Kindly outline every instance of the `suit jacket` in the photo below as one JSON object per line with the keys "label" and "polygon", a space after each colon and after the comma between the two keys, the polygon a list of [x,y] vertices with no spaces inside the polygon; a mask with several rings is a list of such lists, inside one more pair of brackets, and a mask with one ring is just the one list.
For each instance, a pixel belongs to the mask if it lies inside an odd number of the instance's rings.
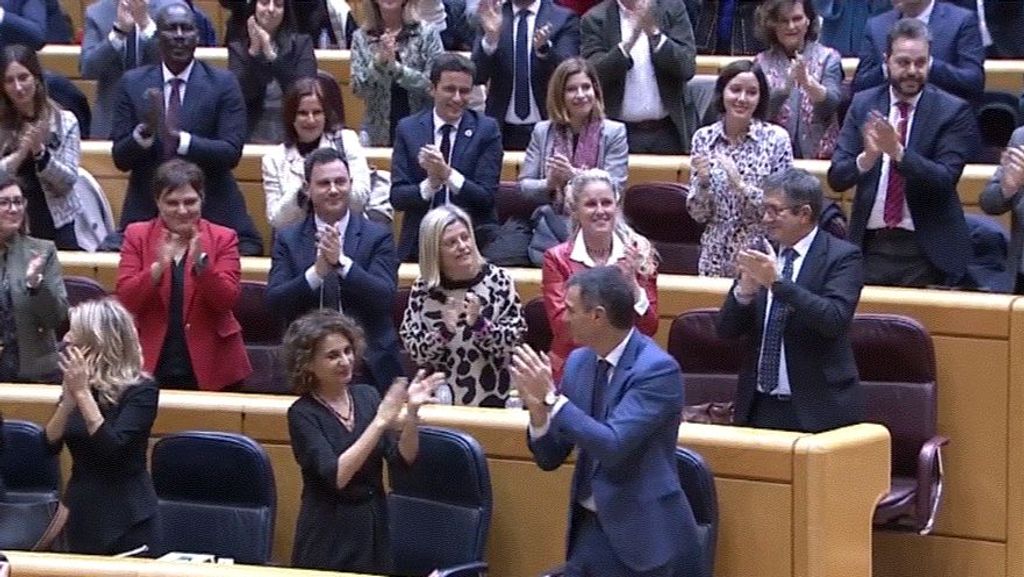
{"label": "suit jacket", "polygon": [[[180,129],[191,134],[189,150],[182,158],[197,164],[203,171],[206,179],[203,217],[215,223],[234,229],[239,236],[239,250],[242,255],[262,254],[262,241],[246,210],[245,203],[232,172],[240,160],[246,131],[245,111],[238,83],[232,73],[214,67],[200,60],[196,60],[186,87],[181,109]],[[121,228],[133,222],[152,219],[157,213],[152,184],[157,167],[164,161],[159,131],[155,134],[153,144],[147,148],[135,140],[133,133],[148,107],[145,94],[149,88],[163,89],[162,64],[157,64],[134,69],[126,72],[120,84],[118,106],[112,131],[114,164],[122,171],[131,172],[121,217]]]}
{"label": "suit jacket", "polygon": [[3,20],[0,24],[0,51],[8,44],[24,44],[34,50],[40,50],[45,43],[45,38],[47,26],[46,7],[44,0],[0,0],[0,6],[4,9],[5,15]]}
{"label": "suit jacket", "polygon": [[249,132],[255,128],[264,112],[264,102],[267,85],[273,80],[277,80],[282,92],[286,93],[295,81],[301,78],[313,78],[317,76],[317,65],[312,39],[304,34],[288,34],[277,40],[279,44],[277,58],[271,63],[261,54],[252,57],[248,52],[249,42],[247,38],[234,41],[228,45],[228,67],[237,77],[245,99]]}
{"label": "suit jacket", "polygon": [[822,19],[821,31],[819,40],[822,44],[837,49],[843,57],[854,57],[858,55],[863,38],[863,32],[868,18],[882,13],[892,8],[891,0],[812,0],[818,14]]}
{"label": "suit jacket", "polygon": [[[116,540],[134,525],[158,515],[157,498],[150,475],[146,468],[146,456],[150,434],[158,409],[159,390],[153,379],[145,378],[124,390],[115,405],[108,406],[98,403],[105,422],[90,436],[84,420],[78,408],[70,414],[61,439],[49,445],[51,452],[58,453],[65,442],[72,457],[72,473],[62,500],[69,509],[67,530],[69,542],[75,552],[86,552],[111,555],[120,552],[111,550]],[[158,548],[160,544],[150,544],[151,549]]]}
{"label": "suit jacket", "polygon": [[[789,312],[784,329],[783,339],[793,406],[801,427],[807,432],[817,432],[860,422],[864,416],[863,397],[849,335],[849,331],[863,285],[862,256],[856,247],[819,229],[806,254],[798,275],[794,281],[781,280],[772,285],[773,297],[788,306]],[[749,305],[739,304],[731,289],[718,316],[718,334],[724,338],[748,337],[745,361],[738,379],[735,409],[736,424],[749,424],[757,384],[758,368],[766,312],[767,290],[762,288]]]}
{"label": "suit jacket", "polygon": [[[591,348],[578,348],[568,359],[560,390],[569,399],[553,417],[547,434],[528,441],[535,460],[543,470],[554,470],[562,464],[574,447],[579,447],[578,463],[586,458],[597,463],[591,485],[599,520],[615,554],[625,565],[639,572],[658,568],[674,558],[692,568],[676,575],[696,575],[701,556],[692,510],[680,487],[674,456],[684,398],[683,380],[678,364],[650,338],[633,331],[606,388],[606,411],[601,415],[591,414],[593,386],[598,358]],[[573,477],[571,502],[576,503],[579,486],[589,472],[577,465]],[[574,530],[570,513],[570,537]]]}
{"label": "suit jacket", "polygon": [[[495,200],[502,165],[503,151],[497,121],[468,108],[463,114],[456,131],[451,153],[451,167],[465,176],[465,182],[460,192],[451,195],[451,201],[466,211],[475,226],[496,223]],[[398,247],[398,256],[401,261],[416,260],[418,256],[420,222],[431,206],[431,202],[423,199],[420,192],[420,183],[428,177],[417,161],[419,148],[434,142],[433,108],[431,107],[400,121],[397,128],[391,166],[392,174],[391,201],[395,210],[404,211],[401,235]]]}
{"label": "suit jacket", "polygon": [[[985,52],[982,42],[977,16],[973,13],[948,3],[936,1],[927,26],[932,34],[931,53],[933,60],[927,81],[970,102],[979,99],[984,90],[985,82],[984,62]],[[853,91],[857,92],[880,85],[887,85],[889,80],[883,75],[884,55],[887,50],[887,36],[894,23],[901,18],[899,12],[894,9],[868,19],[860,50],[859,61],[853,81]]]}
{"label": "suit jacket", "polygon": [[[731,35],[727,55],[753,55],[765,49],[764,45],[755,35],[756,19],[755,13],[758,2],[740,1],[734,2]],[[695,22],[694,26],[698,54],[722,54],[717,50],[718,42],[718,25],[721,9],[722,0],[700,0],[703,5],[697,14],[689,10],[691,20]]]}
{"label": "suit jacket", "polygon": [[[136,64],[127,62],[127,45],[117,48],[108,40],[116,17],[117,0],[100,0],[88,6],[85,15],[86,21],[79,65],[82,78],[97,80],[93,122],[89,133],[83,129],[83,133],[97,139],[110,139],[114,112],[117,106],[119,81],[125,72]],[[156,32],[152,37],[140,43],[138,57],[140,63],[146,65],[160,63]],[[154,19],[161,8],[169,0],[152,0],[149,4],[150,17]],[[124,39],[126,43],[136,41],[134,31]]]}
{"label": "suit jacket", "polygon": [[[551,129],[551,121],[544,120],[535,125],[518,178],[520,193],[532,202],[539,203],[548,203],[551,199],[546,182],[546,159],[553,155],[555,134]],[[602,119],[601,138],[599,145],[597,166],[592,168],[601,168],[609,172],[620,193],[624,191],[628,176],[628,147],[626,127],[620,122],[607,119]]]}
{"label": "suit jacket", "polygon": [[[248,377],[252,372],[241,334],[241,328],[232,311],[240,293],[240,267],[237,236],[233,231],[201,219],[199,223],[199,244],[208,256],[208,263],[201,275],[195,272],[195,255],[190,252],[185,261],[183,316],[188,351],[199,387],[204,390],[221,390]],[[171,273],[167,269],[155,286],[151,279],[150,268],[160,251],[167,230],[159,217],[145,222],[133,223],[125,231],[118,271],[116,290],[117,296],[135,318],[143,351],[146,370],[152,373],[158,364],[168,327],[171,286]]]}
{"label": "suit jacket", "polygon": [[[1021,258],[1024,251],[1024,187],[1019,188],[1012,197],[1008,198],[1003,197],[1001,182],[1003,169],[1001,165],[981,193],[979,201],[981,207],[986,213],[996,215],[1011,211],[1011,235],[1008,259],[1006,268],[1011,274],[1011,283],[1016,282],[1017,275],[1022,272],[1020,266]],[[1024,127],[1015,129],[1007,147],[1015,147],[1024,146]]]}
{"label": "suit jacket", "polygon": [[[498,45],[494,53],[489,55],[482,48],[483,33],[479,33],[473,45],[472,58],[477,68],[475,84],[489,84],[489,93],[486,102],[486,113],[503,125],[509,105],[513,98],[515,70],[515,44],[513,36],[514,23],[517,18],[511,2],[504,2],[502,6],[503,22]],[[546,99],[548,84],[555,67],[564,60],[580,53],[579,19],[571,10],[555,4],[550,0],[541,0],[535,20],[535,29],[548,24],[551,31],[549,38],[550,46],[548,53],[542,58],[538,57],[535,50],[531,50],[529,62],[532,93],[542,119],[547,119]]]}
{"label": "suit jacket", "polygon": [[[962,281],[970,255],[969,236],[957,190],[957,184],[969,154],[979,147],[975,120],[967,103],[931,85],[926,85],[919,100],[902,162],[898,166],[905,179],[905,196],[914,225],[918,244],[933,265],[946,274],[948,283],[952,286]],[[846,190],[856,185],[849,230],[849,241],[861,246],[871,209],[876,197],[881,170],[881,161],[861,175],[856,165],[856,158],[863,150],[861,129],[870,111],[876,110],[887,116],[889,109],[889,88],[886,84],[855,94],[841,131],[828,173],[828,181],[833,190]]]}
{"label": "suit jacket", "polygon": [[[651,56],[661,100],[678,132],[685,151],[689,152],[692,134],[696,127],[696,118],[692,103],[687,102],[685,87],[696,71],[696,52],[690,19],[683,3],[669,0],[656,0],[652,5],[660,30],[665,36],[665,43]],[[596,67],[602,86],[606,111],[610,118],[621,118],[627,71],[632,67],[632,59],[624,55],[618,45],[621,41],[620,16],[617,0],[605,0],[585,14],[581,22],[581,55]]]}
{"label": "suit jacket", "polygon": [[[350,214],[342,249],[353,262],[346,276],[339,279],[340,301],[344,312],[358,322],[365,332],[367,343],[365,359],[369,376],[367,382],[384,391],[401,372],[398,337],[392,319],[392,309],[397,288],[397,261],[390,229],[378,223]],[[267,307],[288,323],[309,311],[317,309],[322,301],[322,290],[312,290],[304,277],[306,270],[315,263],[316,255],[316,228],[314,216],[310,214],[301,222],[278,230],[275,239],[266,295]]]}
{"label": "suit jacket", "polygon": [[[63,327],[67,320],[68,304],[63,278],[63,273],[53,242],[18,234],[8,243],[5,274],[10,288],[19,353],[19,379],[27,382],[51,380],[59,371],[55,331]],[[31,291],[26,285],[25,273],[29,262],[36,253],[46,255],[42,285]]]}

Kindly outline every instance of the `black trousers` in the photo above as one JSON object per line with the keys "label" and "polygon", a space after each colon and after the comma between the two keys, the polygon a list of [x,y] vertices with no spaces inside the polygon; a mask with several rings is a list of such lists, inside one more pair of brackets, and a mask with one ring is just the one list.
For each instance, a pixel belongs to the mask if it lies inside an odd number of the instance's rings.
{"label": "black trousers", "polygon": [[862,243],[864,259],[865,284],[874,285],[923,288],[936,285],[941,285],[946,282],[945,275],[930,261],[917,244],[914,231],[902,229],[879,229],[866,231]]}
{"label": "black trousers", "polygon": [[797,431],[802,430],[790,397],[779,397],[758,392],[756,392],[751,413],[750,425],[757,428]]}
{"label": "black trousers", "polygon": [[683,154],[685,149],[684,144],[681,140],[677,129],[670,116],[659,120],[635,122],[625,122],[627,129],[627,140],[630,153],[653,154]]}
{"label": "black trousers", "polygon": [[526,150],[530,141],[535,124],[517,124],[503,123],[501,129],[504,150]]}

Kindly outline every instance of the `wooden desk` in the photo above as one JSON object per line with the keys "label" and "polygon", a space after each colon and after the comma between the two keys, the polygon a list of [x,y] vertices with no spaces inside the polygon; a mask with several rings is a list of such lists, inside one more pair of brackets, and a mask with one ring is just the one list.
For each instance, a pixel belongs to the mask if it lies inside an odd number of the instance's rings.
{"label": "wooden desk", "polygon": [[11,567],[11,577],[66,577],[70,576],[93,577],[324,577],[328,575],[339,577],[360,577],[360,575],[349,573],[327,572],[286,568],[242,565],[198,564],[164,562],[147,559],[129,558],[125,559],[84,555],[6,551]]}

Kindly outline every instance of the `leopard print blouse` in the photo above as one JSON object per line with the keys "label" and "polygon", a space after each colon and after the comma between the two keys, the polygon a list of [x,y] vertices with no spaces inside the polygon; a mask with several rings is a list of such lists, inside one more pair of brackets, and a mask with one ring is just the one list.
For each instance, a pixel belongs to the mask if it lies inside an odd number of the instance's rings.
{"label": "leopard print blouse", "polygon": [[[445,372],[456,405],[502,407],[508,395],[510,380],[508,368],[513,350],[520,342],[526,329],[521,303],[511,276],[500,267],[485,264],[477,278],[460,286],[452,283],[428,289],[423,279],[417,279],[413,285],[400,330],[400,336],[406,350],[418,365]],[[472,325],[468,325],[463,313],[453,334],[442,321],[442,309],[447,300],[462,301],[469,292],[477,296],[482,304],[479,319]]]}

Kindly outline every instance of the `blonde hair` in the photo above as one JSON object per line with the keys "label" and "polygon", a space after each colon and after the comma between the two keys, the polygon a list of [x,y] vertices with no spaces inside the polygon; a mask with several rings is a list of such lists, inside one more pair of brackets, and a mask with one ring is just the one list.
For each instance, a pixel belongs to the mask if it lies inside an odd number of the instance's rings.
{"label": "blonde hair", "polygon": [[123,305],[114,299],[108,298],[83,302],[71,308],[69,312],[70,324],[69,333],[73,335],[75,345],[83,350],[88,367],[88,377],[91,388],[98,392],[103,403],[114,406],[125,389],[139,382],[140,377],[148,376],[143,372],[143,355],[133,317]]}
{"label": "blonde hair", "polygon": [[578,213],[578,199],[588,185],[595,183],[603,183],[611,190],[613,199],[616,205],[615,223],[613,232],[626,246],[632,246],[638,250],[641,259],[639,271],[642,276],[650,276],[656,273],[659,258],[656,250],[648,239],[634,230],[624,219],[621,206],[621,195],[608,171],[595,168],[585,170],[578,173],[571,179],[566,188],[566,196],[565,200],[567,211],[570,215],[571,227],[571,238],[581,231]]}
{"label": "blonde hair", "polygon": [[454,205],[444,205],[431,210],[424,216],[420,224],[419,235],[419,255],[420,277],[425,282],[428,289],[434,288],[440,285],[442,273],[441,258],[441,239],[446,228],[452,224],[459,222],[466,226],[473,243],[473,248],[478,263],[481,267],[485,262],[478,249],[471,219],[462,209]]}

